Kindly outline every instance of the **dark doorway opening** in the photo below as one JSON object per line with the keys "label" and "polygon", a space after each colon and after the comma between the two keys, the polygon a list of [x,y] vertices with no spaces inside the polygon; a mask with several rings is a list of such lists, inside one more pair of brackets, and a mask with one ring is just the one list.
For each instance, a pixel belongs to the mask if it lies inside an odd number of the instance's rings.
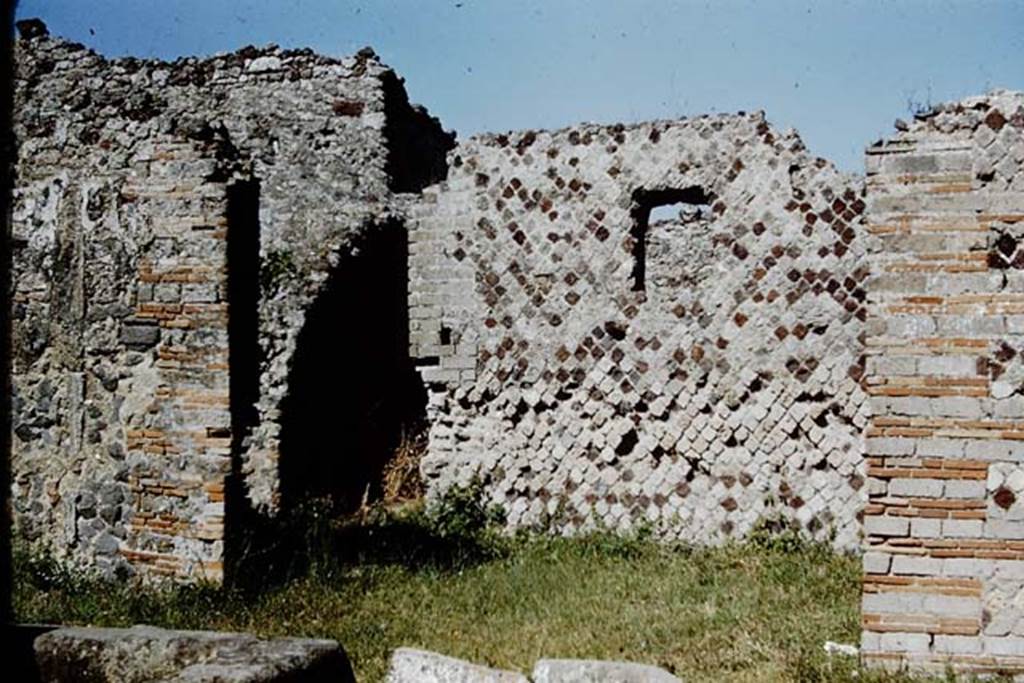
{"label": "dark doorway opening", "polygon": [[259,339],[260,227],[259,215],[260,187],[258,179],[235,181],[228,186],[227,197],[228,238],[227,243],[227,275],[230,404],[232,444],[231,471],[226,485],[225,506],[225,560],[228,577],[234,577],[243,552],[254,543],[258,521],[249,503],[243,477],[242,457],[247,448],[247,440],[260,419],[256,406],[259,396],[259,383],[263,360]]}
{"label": "dark doorway opening", "polygon": [[401,222],[391,221],[369,226],[343,256],[307,314],[305,325],[299,335],[289,376],[289,392],[282,404],[280,455],[281,501],[285,511],[309,502],[327,503],[333,513],[348,513],[382,498],[384,471],[404,438],[423,424],[427,394],[408,352],[407,235]]}
{"label": "dark doorway opening", "polygon": [[651,224],[659,220],[669,219],[690,207],[710,207],[711,196],[698,186],[691,186],[686,188],[640,189],[633,192],[631,214],[632,224],[630,232],[633,242],[632,291],[644,291],[646,286],[648,234]]}

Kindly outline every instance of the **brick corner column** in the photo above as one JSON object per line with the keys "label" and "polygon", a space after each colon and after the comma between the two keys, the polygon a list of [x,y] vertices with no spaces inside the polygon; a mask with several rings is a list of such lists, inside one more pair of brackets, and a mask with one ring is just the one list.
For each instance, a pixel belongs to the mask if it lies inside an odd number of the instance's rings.
{"label": "brick corner column", "polygon": [[865,386],[870,396],[872,416],[865,434],[869,498],[864,517],[864,552],[862,657],[866,664],[938,672],[950,667],[961,673],[1024,673],[1024,289],[1024,249],[1017,246],[1024,233],[1024,96],[1000,94],[940,108],[867,151],[867,224],[878,245],[869,258],[871,269]]}

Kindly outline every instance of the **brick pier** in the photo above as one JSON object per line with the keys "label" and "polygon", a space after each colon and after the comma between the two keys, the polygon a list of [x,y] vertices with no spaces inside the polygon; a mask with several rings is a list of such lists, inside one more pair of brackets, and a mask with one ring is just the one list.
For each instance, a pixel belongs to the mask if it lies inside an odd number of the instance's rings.
{"label": "brick pier", "polygon": [[948,666],[971,672],[1024,672],[1024,363],[1024,253],[1016,247],[1024,229],[1024,107],[1024,98],[1007,93],[940,108],[867,152],[867,228],[877,239],[871,257],[866,385],[873,413],[865,439],[869,498],[864,519],[863,651],[866,662],[942,671]]}

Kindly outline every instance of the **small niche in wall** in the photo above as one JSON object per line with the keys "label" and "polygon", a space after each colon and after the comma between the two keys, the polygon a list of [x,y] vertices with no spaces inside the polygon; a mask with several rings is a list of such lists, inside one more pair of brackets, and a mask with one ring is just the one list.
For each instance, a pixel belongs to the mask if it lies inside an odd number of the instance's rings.
{"label": "small niche in wall", "polygon": [[686,188],[636,189],[632,196],[633,202],[631,211],[632,225],[630,232],[633,242],[633,267],[631,275],[633,291],[646,291],[648,234],[651,226],[661,222],[672,221],[688,221],[708,216],[710,212],[711,196],[700,186],[692,186]]}

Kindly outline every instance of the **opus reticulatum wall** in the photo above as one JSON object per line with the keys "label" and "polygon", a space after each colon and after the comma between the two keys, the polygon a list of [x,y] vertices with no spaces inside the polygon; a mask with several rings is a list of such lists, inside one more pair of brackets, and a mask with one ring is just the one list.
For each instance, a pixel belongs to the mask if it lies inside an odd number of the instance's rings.
{"label": "opus reticulatum wall", "polygon": [[[859,438],[866,419],[865,395],[859,387],[866,276],[861,184],[808,154],[796,134],[775,132],[758,113],[622,126],[595,126],[474,138],[451,152],[448,182],[426,190],[419,217],[410,223],[412,354],[422,359],[424,380],[432,386],[430,441],[422,469],[434,488],[478,477],[507,512],[511,526],[544,526],[568,533],[599,525],[623,530],[647,524],[662,536],[711,542],[748,533],[760,520],[795,520],[806,532],[845,548],[857,547],[864,479]],[[652,221],[666,203],[676,215]]]}

